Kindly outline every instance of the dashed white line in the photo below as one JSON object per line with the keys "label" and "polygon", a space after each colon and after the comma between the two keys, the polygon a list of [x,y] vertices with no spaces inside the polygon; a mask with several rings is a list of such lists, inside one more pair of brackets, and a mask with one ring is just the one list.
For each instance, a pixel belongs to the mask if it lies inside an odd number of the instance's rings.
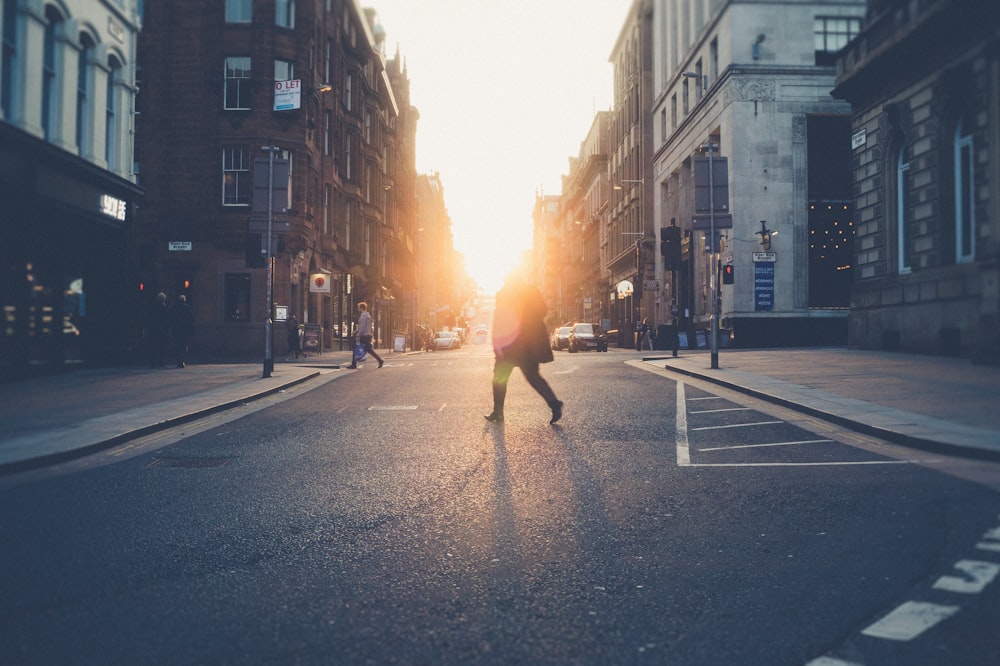
{"label": "dashed white line", "polygon": [[890,613],[861,632],[864,635],[872,637],[898,641],[907,641],[911,640],[930,628],[954,615],[960,610],[960,606],[948,606],[923,602],[908,601],[902,604]]}
{"label": "dashed white line", "polygon": [[806,666],[862,666],[854,662],[850,662],[834,658],[824,656],[813,660],[807,663]]}
{"label": "dashed white line", "polygon": [[711,426],[694,428],[690,429],[694,431],[699,431],[734,428],[749,427],[763,425],[769,425],[785,423],[784,421],[766,421],[762,422],[758,422],[741,424],[735,424],[716,426]]}
{"label": "dashed white line", "polygon": [[706,414],[726,412],[743,411],[748,411],[752,408],[744,407],[740,407],[736,408],[723,408],[711,410],[693,411],[690,413],[695,414]]}
{"label": "dashed white line", "polygon": [[688,439],[687,433],[685,387],[683,382],[678,381],[676,388],[676,428],[677,464],[680,466],[686,466],[690,465],[690,457]]}

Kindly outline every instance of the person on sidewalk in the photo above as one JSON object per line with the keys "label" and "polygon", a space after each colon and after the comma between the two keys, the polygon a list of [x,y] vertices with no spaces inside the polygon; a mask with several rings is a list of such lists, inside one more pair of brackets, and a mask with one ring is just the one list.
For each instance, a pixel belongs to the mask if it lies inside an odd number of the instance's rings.
{"label": "person on sidewalk", "polygon": [[288,361],[296,360],[303,355],[301,351],[300,334],[300,328],[298,319],[294,314],[290,314],[286,321],[286,336],[288,347]]}
{"label": "person on sidewalk", "polygon": [[177,302],[171,310],[170,315],[170,327],[174,340],[176,356],[176,368],[186,368],[186,357],[190,339],[194,333],[194,318],[192,309],[185,295],[181,294],[177,297]]}
{"label": "person on sidewalk", "polygon": [[167,303],[167,295],[163,292],[158,292],[147,314],[145,325],[145,335],[148,347],[150,368],[160,368],[164,366],[164,359],[170,332],[170,313]]}
{"label": "person on sidewalk", "polygon": [[544,320],[546,306],[538,289],[524,281],[516,271],[508,277],[504,285],[496,294],[496,307],[494,315],[493,342],[495,357],[495,363],[492,381],[493,411],[484,417],[490,422],[502,422],[504,418],[504,406],[508,381],[514,368],[520,367],[528,383],[546,401],[552,412],[550,423],[555,424],[562,416],[563,404],[540,373],[539,364],[554,361]]}
{"label": "person on sidewalk", "polygon": [[[366,354],[370,355],[378,361],[378,368],[383,368],[384,360],[375,351],[372,344],[373,336],[373,325],[371,316],[368,311],[368,304],[363,301],[358,303],[359,314],[357,323],[355,336],[357,341],[364,347]],[[349,368],[353,369],[357,369],[357,361],[353,360]]]}

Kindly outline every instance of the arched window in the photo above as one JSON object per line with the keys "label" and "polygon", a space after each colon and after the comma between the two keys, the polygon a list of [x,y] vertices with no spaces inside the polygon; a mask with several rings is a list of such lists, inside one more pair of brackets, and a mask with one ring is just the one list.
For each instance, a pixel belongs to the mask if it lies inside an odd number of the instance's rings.
{"label": "arched window", "polygon": [[57,63],[57,51],[58,47],[57,36],[62,24],[63,18],[54,8],[50,7],[46,10],[46,22],[43,39],[42,89],[41,125],[43,132],[43,137],[47,140],[54,139],[57,120],[57,109],[59,105],[59,95]]}
{"label": "arched window", "polygon": [[965,121],[961,118],[956,124],[953,143],[954,147],[954,179],[955,259],[956,263],[965,263],[973,261],[975,257],[975,207],[973,137],[965,128]]}
{"label": "arched window", "polygon": [[113,55],[108,62],[108,72],[106,89],[105,136],[105,158],[108,170],[115,171],[120,167],[118,149],[120,145],[120,135],[119,116],[117,112],[118,102],[116,91],[122,70],[121,64]]}
{"label": "arched window", "polygon": [[80,48],[78,56],[77,88],[76,103],[76,144],[80,156],[87,156],[90,151],[91,133],[88,125],[92,116],[90,106],[92,102],[90,91],[90,71],[89,62],[94,47],[94,43],[90,36],[83,33],[80,37]]}
{"label": "arched window", "polygon": [[909,273],[911,269],[911,254],[913,245],[911,240],[912,228],[912,221],[911,192],[910,165],[905,156],[906,151],[905,146],[901,145],[898,150],[896,165],[896,197],[897,273],[902,274]]}

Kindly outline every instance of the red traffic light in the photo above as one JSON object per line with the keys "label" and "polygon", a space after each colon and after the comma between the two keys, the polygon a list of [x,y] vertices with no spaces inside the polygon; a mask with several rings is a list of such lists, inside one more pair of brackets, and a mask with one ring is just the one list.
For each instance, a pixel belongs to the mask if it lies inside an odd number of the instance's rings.
{"label": "red traffic light", "polygon": [[723,267],[723,284],[734,284],[734,268],[733,264],[725,264]]}

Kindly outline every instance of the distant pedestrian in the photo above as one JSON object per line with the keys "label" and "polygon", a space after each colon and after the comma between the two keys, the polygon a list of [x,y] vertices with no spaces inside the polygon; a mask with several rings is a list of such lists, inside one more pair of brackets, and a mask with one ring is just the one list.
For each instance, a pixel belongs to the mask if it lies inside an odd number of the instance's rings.
{"label": "distant pedestrian", "polygon": [[496,295],[496,307],[494,315],[493,340],[495,363],[492,381],[493,399],[493,411],[485,417],[489,421],[501,423],[504,419],[504,408],[507,385],[514,367],[520,367],[527,381],[545,400],[552,412],[550,423],[556,423],[562,416],[563,403],[559,401],[551,387],[541,375],[539,369],[539,364],[554,361],[544,320],[546,308],[543,298],[537,288],[525,282],[519,274],[513,273]]}
{"label": "distant pedestrian", "polygon": [[176,357],[176,367],[181,368],[186,367],[186,358],[189,342],[194,333],[194,318],[192,308],[187,302],[186,296],[182,294],[178,296],[177,302],[171,310],[170,327],[175,345]]}
{"label": "distant pedestrian", "polygon": [[163,367],[167,343],[169,338],[170,320],[170,313],[167,304],[167,297],[165,293],[158,292],[147,314],[145,328],[145,335],[147,343],[149,356],[149,368],[156,368]]}
{"label": "distant pedestrian", "polygon": [[301,355],[301,347],[299,322],[297,318],[294,314],[290,314],[286,322],[286,330],[288,349],[288,360],[298,359]]}
{"label": "distant pedestrian", "polygon": [[[361,344],[365,352],[377,360],[379,368],[383,367],[384,361],[375,351],[372,343],[373,339],[373,325],[372,318],[368,310],[368,304],[363,301],[358,303],[358,307],[359,313],[355,335],[356,341]],[[352,357],[352,364],[348,367],[352,369],[357,369],[357,360]]]}
{"label": "distant pedestrian", "polygon": [[652,328],[647,317],[643,319],[640,325],[637,340],[637,350],[647,349],[652,351]]}

